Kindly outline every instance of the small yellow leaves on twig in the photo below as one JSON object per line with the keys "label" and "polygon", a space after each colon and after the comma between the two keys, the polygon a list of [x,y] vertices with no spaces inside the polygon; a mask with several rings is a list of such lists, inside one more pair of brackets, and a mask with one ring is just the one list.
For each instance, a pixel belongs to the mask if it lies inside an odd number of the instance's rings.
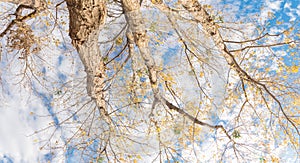
{"label": "small yellow leaves on twig", "polygon": [[284,43],[288,43],[287,44],[291,42],[291,39],[289,38],[285,38],[284,41]]}
{"label": "small yellow leaves on twig", "polygon": [[83,130],[81,133],[82,136],[85,136],[86,134],[85,130],[84,132]]}
{"label": "small yellow leaves on twig", "polygon": [[197,126],[191,125],[190,125],[188,129],[189,134],[190,136],[195,135],[199,135],[201,131],[201,128]]}
{"label": "small yellow leaves on twig", "polygon": [[93,144],[94,141],[92,140],[88,141],[87,144],[88,146]]}
{"label": "small yellow leaves on twig", "polygon": [[122,37],[118,37],[115,42],[117,46],[118,45],[121,45],[123,41]]}
{"label": "small yellow leaves on twig", "polygon": [[279,67],[276,72],[278,73],[282,72],[284,68],[282,67],[284,66],[279,66]]}
{"label": "small yellow leaves on twig", "polygon": [[279,159],[277,157],[273,156],[271,156],[271,159],[272,163],[279,163]]}
{"label": "small yellow leaves on twig", "polygon": [[280,21],[276,21],[277,26],[278,25],[281,25],[283,23]]}
{"label": "small yellow leaves on twig", "polygon": [[152,0],[150,1],[154,4],[162,4],[162,0]]}
{"label": "small yellow leaves on twig", "polygon": [[164,81],[169,81],[167,82],[175,83],[174,80],[174,79],[170,74],[166,74],[162,72],[160,72],[160,75]]}
{"label": "small yellow leaves on twig", "polygon": [[289,67],[285,67],[287,68],[287,72],[290,73],[297,73],[299,70],[299,66],[295,65]]}
{"label": "small yellow leaves on twig", "polygon": [[118,159],[120,160],[119,161],[123,162],[127,161],[122,157]]}
{"label": "small yellow leaves on twig", "polygon": [[270,18],[271,19],[275,17],[273,12],[270,12],[269,10],[268,14],[268,18]]}
{"label": "small yellow leaves on twig", "polygon": [[294,65],[292,66],[291,67],[291,72],[293,73],[297,73],[299,70],[299,66]]}
{"label": "small yellow leaves on twig", "polygon": [[202,70],[199,75],[201,78],[204,77],[204,72]]}
{"label": "small yellow leaves on twig", "polygon": [[234,132],[232,134],[233,138],[240,138],[241,136],[238,130],[234,130]]}
{"label": "small yellow leaves on twig", "polygon": [[49,21],[47,21],[45,22],[46,26],[50,26],[50,25]]}
{"label": "small yellow leaves on twig", "polygon": [[160,127],[156,127],[156,130],[159,134],[161,132],[161,128]]}
{"label": "small yellow leaves on twig", "polygon": [[57,39],[54,41],[56,46],[58,46],[60,43],[61,42]]}
{"label": "small yellow leaves on twig", "polygon": [[203,7],[207,9],[211,9],[213,7],[210,5],[203,5]]}
{"label": "small yellow leaves on twig", "polygon": [[134,99],[133,97],[133,103],[138,103],[142,102],[142,98],[135,97]]}
{"label": "small yellow leaves on twig", "polygon": [[138,77],[142,77],[143,75],[142,70],[137,70],[139,71],[136,71]]}
{"label": "small yellow leaves on twig", "polygon": [[298,118],[293,119],[291,120],[293,121],[298,125],[300,125],[300,119]]}
{"label": "small yellow leaves on twig", "polygon": [[289,30],[288,30],[287,30],[282,33],[287,36],[291,33]]}
{"label": "small yellow leaves on twig", "polygon": [[[300,96],[294,96],[293,98],[294,102],[293,100],[293,105],[298,106],[300,106]],[[299,112],[300,114],[300,109]]]}

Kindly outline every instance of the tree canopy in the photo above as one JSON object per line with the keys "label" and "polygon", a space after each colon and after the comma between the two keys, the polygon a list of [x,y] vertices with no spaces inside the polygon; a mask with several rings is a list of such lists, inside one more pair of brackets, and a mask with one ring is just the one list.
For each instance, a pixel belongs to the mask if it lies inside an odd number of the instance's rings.
{"label": "tree canopy", "polygon": [[[27,125],[25,133],[33,144],[38,146],[36,161],[45,162],[229,162],[296,162],[300,160],[299,152],[300,146],[300,100],[299,43],[300,37],[299,26],[299,3],[293,0],[277,1],[257,1],[205,0],[69,0],[25,0],[21,1],[0,0],[1,11],[0,50],[0,84],[0,113],[3,109],[3,116],[10,115],[9,110],[16,110]],[[0,160],[29,161],[25,156],[14,156],[6,152],[7,146],[17,145],[4,141],[10,138],[5,138],[0,144]],[[5,126],[20,125],[9,121],[0,121]],[[2,132],[9,132],[4,128]]]}

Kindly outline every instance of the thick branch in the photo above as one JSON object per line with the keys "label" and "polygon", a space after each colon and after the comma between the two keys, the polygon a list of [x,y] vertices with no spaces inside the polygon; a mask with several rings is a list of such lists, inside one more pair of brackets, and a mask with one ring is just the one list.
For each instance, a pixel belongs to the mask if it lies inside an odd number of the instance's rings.
{"label": "thick branch", "polygon": [[291,42],[285,42],[270,44],[262,45],[258,45],[246,46],[242,48],[238,49],[230,50],[229,52],[233,53],[231,52],[243,51],[247,49],[255,48],[259,48],[272,47],[285,45],[295,43],[294,41],[289,41]]}
{"label": "thick branch", "polygon": [[139,49],[147,67],[148,68],[150,81],[152,85],[154,93],[156,97],[154,103],[156,102],[160,102],[167,106],[170,110],[174,110],[176,111],[182,115],[188,118],[197,124],[204,126],[206,126],[212,128],[217,129],[221,128],[225,133],[230,140],[232,140],[231,137],[222,125],[215,125],[215,126],[205,123],[190,115],[183,110],[175,106],[159,94],[157,86],[157,74],[154,68],[155,68],[155,63],[153,57],[152,57],[148,46],[148,42],[149,40],[146,34],[146,31],[143,23],[142,16],[140,11],[140,7],[137,0],[123,0],[123,3],[125,11],[126,18],[129,25],[129,27],[132,32],[134,36],[134,39]]}
{"label": "thick branch", "polygon": [[70,30],[69,34],[72,40],[73,45],[75,46],[79,54],[81,60],[85,68],[85,72],[87,73],[87,91],[89,96],[96,101],[97,107],[103,110],[106,110],[105,103],[104,87],[105,73],[105,68],[100,51],[98,44],[98,39],[101,26],[104,24],[106,15],[106,7],[105,0],[100,0],[96,1],[92,0],[67,0],[67,4],[69,12],[70,21],[69,26]]}
{"label": "thick branch", "polygon": [[178,107],[177,107],[165,99],[163,99],[165,104],[166,104],[166,105],[170,110],[174,110],[182,115],[186,117],[195,123],[199,125],[204,126],[215,129],[222,129],[222,130],[231,141],[233,140],[229,134],[226,130],[222,125],[212,125],[201,121],[195,117],[189,114],[183,110]]}
{"label": "thick branch", "polygon": [[216,46],[220,51],[222,55],[226,60],[228,64],[229,65],[230,65],[232,69],[236,71],[242,80],[247,80],[251,82],[264,89],[278,104],[281,110],[285,117],[292,125],[295,129],[298,135],[300,135],[299,129],[296,126],[289,118],[286,114],[280,102],[270,91],[265,85],[259,82],[250,76],[247,72],[243,70],[237,62],[232,53],[227,48],[225,43],[222,38],[217,26],[214,22],[210,15],[208,13],[201,5],[197,0],[182,0],[180,1],[184,8],[191,13],[196,20],[196,21],[200,23],[205,31],[210,35],[215,43]]}
{"label": "thick branch", "polygon": [[[11,28],[19,22],[25,23],[24,22],[24,21],[29,19],[31,18],[38,13],[36,8],[30,6],[24,5],[19,5],[16,10],[14,14],[16,17],[16,19],[12,20],[7,26],[0,34],[0,38],[7,34],[11,29]],[[33,10],[32,12],[24,16],[21,16],[20,13],[21,13],[23,9],[29,9]]]}
{"label": "thick branch", "polygon": [[152,56],[151,55],[149,45],[148,46],[149,39],[146,33],[146,31],[142,15],[140,9],[140,5],[138,0],[124,0],[122,1],[125,13],[125,16],[129,26],[129,32],[132,32],[134,40],[138,47],[141,55],[144,60],[146,65],[149,72],[149,77],[154,93],[155,96],[158,96],[157,77],[157,73],[155,69],[155,62]]}

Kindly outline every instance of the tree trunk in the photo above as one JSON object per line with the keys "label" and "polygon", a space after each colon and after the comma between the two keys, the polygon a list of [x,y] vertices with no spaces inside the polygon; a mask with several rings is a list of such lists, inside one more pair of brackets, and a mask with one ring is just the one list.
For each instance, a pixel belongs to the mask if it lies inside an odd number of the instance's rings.
{"label": "tree trunk", "polygon": [[104,24],[106,15],[106,7],[105,0],[96,0],[98,1],[90,0],[67,0],[67,4],[69,12],[69,17],[70,22],[69,28],[70,32],[69,34],[72,40],[72,44],[74,45],[78,52],[87,74],[87,92],[90,97],[95,100],[97,105],[101,110],[105,110],[104,88],[105,70],[104,65],[98,44],[99,31],[100,31],[102,25]]}

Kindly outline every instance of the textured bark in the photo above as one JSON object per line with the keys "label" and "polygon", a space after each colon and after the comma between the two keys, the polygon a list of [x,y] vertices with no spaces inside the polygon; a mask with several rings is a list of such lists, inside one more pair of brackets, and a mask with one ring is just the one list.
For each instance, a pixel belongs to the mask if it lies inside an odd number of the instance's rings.
{"label": "textured bark", "polygon": [[218,32],[218,27],[214,22],[212,18],[208,13],[201,5],[197,0],[181,0],[180,2],[186,10],[190,12],[196,20],[197,21],[201,24],[203,28],[207,33],[207,34],[211,36],[216,46],[220,51],[223,56],[226,60],[228,64],[229,65],[238,73],[240,77],[245,79],[249,79],[251,78],[239,65],[236,61],[234,57],[229,51],[225,44],[219,31]]}
{"label": "textured bark", "polygon": [[88,94],[91,98],[95,100],[97,105],[100,109],[105,110],[104,88],[105,72],[105,68],[100,51],[98,44],[98,40],[100,28],[104,24],[106,15],[106,11],[105,0],[96,0],[98,1],[90,0],[67,0],[67,4],[69,12],[70,18],[70,24],[69,28],[70,32],[69,34],[72,40],[72,43],[76,48],[79,54],[81,60],[85,68],[85,72],[87,73],[87,90]]}
{"label": "textured bark", "polygon": [[233,58],[227,54],[226,49],[226,47],[220,34],[216,25],[211,17],[206,11],[198,2],[197,0],[181,0],[181,2],[185,9],[189,11],[194,17],[202,26],[205,30],[213,39],[216,45],[223,54],[225,58],[229,65],[233,65],[234,63]]}
{"label": "textured bark", "polygon": [[157,73],[155,69],[155,62],[151,54],[150,49],[148,44],[149,40],[148,36],[147,36],[142,14],[141,15],[139,0],[124,0],[122,1],[126,19],[129,26],[129,32],[132,32],[134,40],[138,47],[141,55],[144,60],[146,65],[149,72],[149,77],[154,93],[155,96],[158,95],[157,78]]}
{"label": "textured bark", "polygon": [[87,39],[88,41],[88,36],[94,31],[98,31],[99,33],[99,26],[103,24],[106,16],[105,0],[96,0],[98,1],[90,0],[67,0],[67,5],[69,10],[70,20],[69,27],[70,25],[70,33],[69,33],[74,45],[78,45],[83,44]]}

